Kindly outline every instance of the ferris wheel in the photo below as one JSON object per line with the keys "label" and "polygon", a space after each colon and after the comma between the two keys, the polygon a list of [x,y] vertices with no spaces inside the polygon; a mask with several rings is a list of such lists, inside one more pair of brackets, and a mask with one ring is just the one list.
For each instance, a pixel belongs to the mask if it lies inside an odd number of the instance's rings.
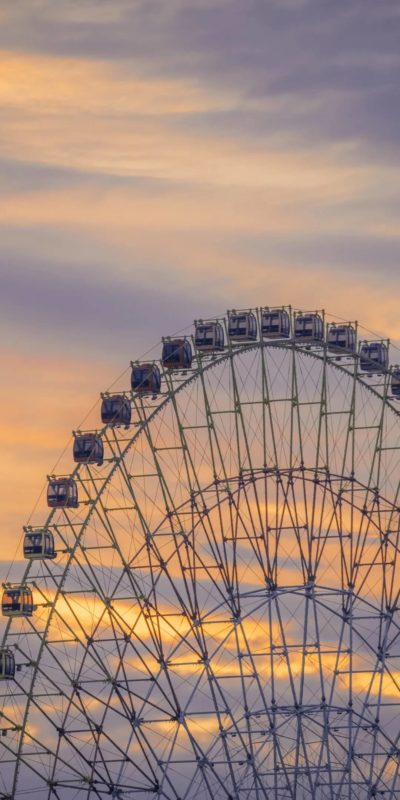
{"label": "ferris wheel", "polygon": [[389,366],[389,341],[360,339],[357,324],[330,321],[323,312],[302,312],[283,307],[228,312],[223,318],[196,321],[192,335],[164,338],[159,360],[131,363],[131,385],[102,395],[100,429],[74,432],[72,474],[50,476],[47,494],[49,516],[42,525],[24,529],[25,577],[18,583],[5,582],[1,608],[7,625],[0,654],[0,798],[70,799],[103,797],[176,800],[350,800],[378,797],[395,800],[400,796],[400,620],[399,616],[400,472],[400,368]]}

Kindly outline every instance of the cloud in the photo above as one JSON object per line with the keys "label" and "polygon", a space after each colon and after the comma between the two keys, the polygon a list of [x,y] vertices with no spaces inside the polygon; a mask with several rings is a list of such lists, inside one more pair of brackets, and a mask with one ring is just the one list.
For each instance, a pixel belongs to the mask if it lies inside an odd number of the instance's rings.
{"label": "cloud", "polygon": [[[246,103],[250,100],[261,109],[268,98],[285,98],[289,101],[283,114],[278,108],[259,120],[259,132],[268,128],[299,141],[344,139],[360,141],[373,147],[382,144],[398,148],[399,132],[395,111],[398,103],[398,40],[400,19],[396,5],[388,0],[377,4],[367,0],[361,5],[355,0],[342,5],[312,2],[285,2],[250,0],[245,8],[240,0],[201,2],[195,0],[165,3],[160,0],[129,3],[119,0],[110,10],[101,3],[32,3],[29,8],[17,4],[8,12],[0,34],[0,44],[11,49],[55,56],[86,61],[88,65],[101,58],[120,66],[128,76],[130,72],[147,76],[190,80],[207,89],[208,94],[216,92],[223,107],[223,94],[238,97],[237,125],[245,114]],[[227,132],[234,136],[233,127],[226,127]],[[292,104],[297,108],[294,114],[289,111]]]}
{"label": "cloud", "polygon": [[[288,108],[292,116],[304,112],[304,98],[270,98],[257,107],[253,99],[242,98],[237,90],[218,90],[212,87],[202,88],[186,79],[143,78],[130,74],[125,63],[111,63],[2,53],[3,134],[0,143],[0,153],[4,159],[21,160],[59,169],[129,177],[143,177],[229,186],[267,187],[273,190],[301,186],[306,195],[329,184],[331,195],[340,176],[341,193],[366,168],[346,149],[338,145],[310,150],[302,141],[295,147],[285,139],[280,141],[266,114],[283,112],[286,130],[291,119],[285,119]],[[248,110],[250,126],[243,128],[240,119]],[[239,136],[235,136],[235,127],[239,120]]]}
{"label": "cloud", "polygon": [[141,350],[156,346],[162,335],[170,334],[190,323],[188,316],[188,306],[201,312],[202,301],[189,300],[187,286],[176,286],[168,281],[168,262],[165,266],[162,292],[154,286],[146,285],[145,276],[146,265],[143,261],[136,273],[133,269],[125,280],[113,272],[111,260],[102,261],[100,270],[96,263],[82,273],[61,256],[53,267],[38,260],[27,262],[23,260],[3,259],[2,270],[4,283],[1,301],[4,322],[13,320],[34,336],[41,335],[51,339],[50,348],[63,354],[79,349],[81,340],[89,358],[91,348],[97,352],[96,359],[114,357],[116,364],[121,365],[128,358],[139,357]]}
{"label": "cloud", "polygon": [[24,114],[35,113],[52,117],[62,114],[106,115],[123,118],[144,115],[166,115],[203,113],[215,109],[220,111],[231,106],[237,96],[208,87],[203,87],[187,78],[145,77],[131,74],[124,61],[112,64],[97,58],[92,60],[33,55],[3,51],[1,55],[2,67],[0,79],[0,91],[3,109],[9,112],[22,108]]}

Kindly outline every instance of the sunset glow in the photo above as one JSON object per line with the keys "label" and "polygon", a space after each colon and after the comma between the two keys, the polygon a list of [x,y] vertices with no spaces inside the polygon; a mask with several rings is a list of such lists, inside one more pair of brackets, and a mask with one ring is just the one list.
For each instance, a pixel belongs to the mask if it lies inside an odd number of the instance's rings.
{"label": "sunset glow", "polygon": [[0,4],[0,235],[1,239],[0,344],[2,375],[0,431],[2,638],[0,653],[0,800],[30,796],[43,800],[90,800],[107,796],[124,800],[355,800],[395,800],[400,790],[400,569],[400,320],[399,138],[398,111],[400,12],[392,0],[338,3],[307,0],[6,0]]}

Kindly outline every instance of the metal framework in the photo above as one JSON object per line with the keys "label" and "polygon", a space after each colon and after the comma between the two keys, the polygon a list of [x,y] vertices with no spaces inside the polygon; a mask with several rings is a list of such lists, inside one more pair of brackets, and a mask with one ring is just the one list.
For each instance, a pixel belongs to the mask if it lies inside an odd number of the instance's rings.
{"label": "metal framework", "polygon": [[399,598],[400,430],[398,409],[390,394],[390,369],[372,378],[360,373],[357,353],[338,359],[325,345],[262,339],[226,345],[222,352],[195,352],[190,370],[163,370],[162,392],[156,396],[125,392],[132,405],[131,428],[103,426],[104,464],[78,464],[72,475],[79,489],[79,507],[53,508],[43,528],[54,534],[57,558],[29,561],[22,581],[33,588],[36,609],[32,617],[8,619],[3,644],[15,654],[16,678],[0,682],[0,798],[37,797],[44,800],[111,797],[175,800],[350,800],[377,797],[393,800],[400,796],[400,649]]}

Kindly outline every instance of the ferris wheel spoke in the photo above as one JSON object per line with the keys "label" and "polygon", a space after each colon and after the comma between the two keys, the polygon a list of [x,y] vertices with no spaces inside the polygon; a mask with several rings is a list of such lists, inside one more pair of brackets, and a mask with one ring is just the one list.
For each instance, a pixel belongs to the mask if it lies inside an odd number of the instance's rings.
{"label": "ferris wheel spoke", "polygon": [[[167,520],[171,532],[175,539],[179,536],[183,540],[187,533],[184,529],[180,516],[179,510],[176,506],[163,473],[162,467],[155,447],[152,439],[151,432],[146,430],[146,437],[152,453],[156,471],[160,484],[164,500]],[[180,566],[180,570],[186,590],[186,592],[190,605],[191,601],[191,595],[189,589],[189,585],[184,574],[184,566],[181,555],[181,547],[177,545],[177,540],[175,543],[175,550]],[[195,613],[193,606],[190,612]]]}
{"label": "ferris wheel spoke", "polygon": [[[252,715],[250,709],[250,705],[246,685],[246,678],[249,676],[243,672],[244,660],[241,656],[241,646],[238,635],[238,626],[234,625],[234,633],[239,667],[241,691],[242,691],[243,702],[246,746],[245,747],[245,753],[248,767],[252,770],[254,784],[255,786],[257,799],[262,796],[267,798],[267,794],[258,775],[255,763],[255,747],[253,742],[252,729]],[[238,619],[240,629],[243,627]],[[241,629],[241,638],[243,638],[243,633]]]}
{"label": "ferris wheel spoke", "polygon": [[387,410],[387,400],[389,388],[389,382],[390,378],[389,373],[385,373],[384,378],[384,382],[382,396],[381,410],[377,424],[377,431],[370,468],[370,472],[368,480],[368,488],[380,486],[381,471],[383,436],[384,427]]}
{"label": "ferris wheel spoke", "polygon": [[[236,431],[236,436],[239,456],[238,467],[238,474],[240,479],[245,469],[249,472],[250,478],[253,482],[254,494],[259,531],[263,532],[264,526],[257,486],[254,476],[255,472],[255,466],[253,462],[249,437],[247,427],[245,423],[243,401],[238,385],[238,378],[235,363],[235,358],[232,352],[230,359],[231,374],[233,390],[233,401],[234,407],[237,412],[235,415]],[[264,399],[260,400],[257,394],[256,400],[254,397],[245,401],[252,410],[255,403],[259,404],[261,403],[264,415]],[[246,458],[243,463],[240,454],[240,439],[243,438],[244,448]],[[252,513],[248,505],[248,511],[251,517]],[[265,391],[265,385],[263,380],[263,391]],[[264,465],[265,463],[265,452],[264,454]],[[244,465],[247,464],[247,469]]]}
{"label": "ferris wheel spoke", "polygon": [[[246,655],[253,670],[253,674],[259,690],[259,696],[261,700],[263,714],[267,719],[274,743],[274,772],[277,773],[278,764],[285,776],[286,780],[286,788],[292,797],[295,789],[291,786],[287,767],[278,735],[277,734],[277,710],[275,698],[274,664],[273,647],[270,647],[271,695],[271,705],[268,704],[257,667],[250,642],[247,635],[246,630],[241,623],[241,632],[246,648]],[[267,603],[269,618],[269,626],[272,627],[272,621],[271,612],[272,604],[270,598]],[[243,656],[238,647],[239,662],[241,665]],[[277,797],[278,787],[275,780],[274,792]],[[257,717],[257,710],[248,719]]]}
{"label": "ferris wheel spoke", "polygon": [[[299,369],[298,364],[299,356],[294,346],[292,352],[292,380],[291,389],[292,401],[291,405],[290,440],[290,464],[291,468],[295,465],[294,460],[294,452],[295,436],[298,454],[298,458],[302,483],[302,498],[304,510],[304,526],[306,533],[306,539],[307,553],[305,553],[303,545],[301,545],[301,550],[304,567],[306,571],[306,580],[313,580],[313,575],[311,566],[312,536],[311,518],[314,512],[314,504],[310,510],[307,500],[307,488],[305,476],[305,446],[301,420],[301,413],[302,403],[307,401],[302,399],[303,395],[302,388],[299,384]],[[317,441],[316,446],[316,458],[318,459],[320,445],[321,425],[318,425]],[[322,402],[322,394],[320,399],[315,401],[320,409]]]}
{"label": "ferris wheel spoke", "polygon": [[[371,759],[374,764],[374,759],[375,739],[377,730],[377,721],[371,718],[370,709],[370,704],[369,699],[376,685],[375,678],[379,673],[379,666],[377,662],[372,670],[367,670],[366,673],[372,675],[365,690],[361,709],[356,718],[352,716],[351,737],[351,753],[356,755],[356,749],[358,740],[362,735],[365,730],[372,732],[372,741],[368,755],[368,763]],[[351,707],[354,705],[352,701]],[[377,693],[380,695],[380,691]]]}
{"label": "ferris wheel spoke", "polygon": [[318,609],[315,592],[315,587],[313,587],[311,592],[312,610],[313,619],[316,638],[316,643],[318,666],[318,674],[320,694],[321,694],[320,700],[323,712],[321,725],[322,729],[322,738],[318,760],[315,781],[318,782],[323,768],[323,759],[326,758],[326,769],[328,777],[328,784],[332,797],[334,794],[333,786],[334,776],[334,768],[332,748],[332,744],[330,740],[330,712],[327,706],[328,680],[325,674],[323,663],[324,655],[321,645],[321,638],[322,632],[319,620]]}
{"label": "ferris wheel spoke", "polygon": [[[309,575],[307,553],[304,549],[304,544],[307,543],[307,526],[298,509],[298,501],[294,486],[293,470],[289,469],[287,476],[287,485],[285,488],[282,472],[278,472],[276,479],[277,492],[276,497],[276,507],[278,516],[275,521],[275,532],[276,540],[274,561],[273,565],[276,581],[277,583],[278,570],[284,568],[285,564],[283,557],[285,553],[283,544],[284,538],[288,535],[285,531],[293,531],[298,548],[301,565],[302,582],[306,583]],[[290,550],[287,555],[290,560]],[[270,533],[274,529],[270,527]]]}
{"label": "ferris wheel spoke", "polygon": [[[287,673],[290,692],[292,696],[293,708],[293,714],[297,716],[296,712],[300,708],[299,701],[295,686],[295,682],[289,653],[290,651],[286,637],[285,628],[282,618],[278,592],[274,599],[274,607],[278,623],[282,645],[282,653]],[[294,796],[296,796],[298,780],[298,760],[299,756],[297,748],[301,746],[303,756],[308,769],[309,767],[302,726],[298,726],[297,731],[297,736],[295,760],[294,772],[293,777]],[[277,711],[281,711],[278,706]]]}
{"label": "ferris wheel spoke", "polygon": [[193,426],[183,424],[182,417],[182,413],[175,393],[173,390],[173,384],[170,376],[166,375],[167,380],[170,388],[171,401],[174,414],[179,435],[179,441],[182,452],[182,456],[187,484],[187,494],[193,497],[195,494],[202,499],[203,510],[207,508],[207,503],[203,494],[202,485],[199,481],[192,454],[190,445],[188,441],[186,432]]}
{"label": "ferris wheel spoke", "polygon": [[272,467],[277,469],[279,461],[277,447],[277,440],[273,420],[271,404],[271,389],[265,348],[261,346],[261,356],[262,410],[262,424],[263,446],[263,461],[262,465],[265,471],[270,465],[271,458],[268,454],[268,441],[270,435],[271,439]]}
{"label": "ferris wheel spoke", "polygon": [[[227,566],[226,551],[226,537],[223,537],[223,549],[221,549],[221,539],[216,536],[212,526],[208,526],[204,521],[204,517],[208,520],[208,513],[207,502],[202,489],[198,482],[194,484],[190,477],[191,474],[195,475],[194,463],[191,456],[191,450],[186,437],[186,433],[181,421],[177,403],[175,401],[174,409],[180,434],[181,442],[185,457],[186,473],[188,477],[189,486],[189,490],[194,502],[197,504],[197,497],[201,500],[204,516],[202,520],[203,533],[206,537],[213,558],[217,566],[220,565],[221,572],[221,576],[225,585],[228,588],[230,584],[229,574]],[[225,470],[225,481],[229,480]],[[220,446],[217,445],[219,452],[221,452]],[[206,395],[205,387],[202,393]],[[235,570],[234,564],[232,569]]]}
{"label": "ferris wheel spoke", "polygon": [[[227,543],[227,535],[222,507],[224,490],[227,492],[230,507],[232,495],[231,496],[230,482],[222,452],[221,444],[219,440],[218,425],[214,418],[212,403],[209,397],[205,375],[201,362],[198,360],[199,374],[207,424],[207,438],[209,445],[218,512],[218,523],[222,535],[221,550],[219,552],[218,541],[213,527],[211,524],[211,534],[218,553],[218,560],[224,564],[227,592],[232,591],[233,581],[233,574],[236,570],[235,557],[231,566],[229,562]],[[197,596],[196,582],[193,580],[193,594]],[[196,598],[196,607],[199,605]],[[232,514],[230,514],[232,526]]]}

